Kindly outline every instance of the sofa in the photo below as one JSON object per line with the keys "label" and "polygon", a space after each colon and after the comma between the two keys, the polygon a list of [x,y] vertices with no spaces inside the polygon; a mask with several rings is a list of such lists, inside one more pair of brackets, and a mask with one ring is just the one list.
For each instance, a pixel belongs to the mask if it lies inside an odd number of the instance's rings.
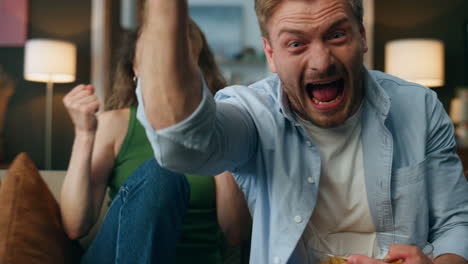
{"label": "sofa", "polygon": [[[60,193],[66,171],[50,171],[38,170],[33,163],[25,153],[20,153],[7,170],[0,170],[0,264],[45,264],[79,263],[80,257],[95,236],[104,218],[109,202],[109,198],[106,194],[98,221],[87,236],[78,241],[71,241],[65,233],[61,221],[59,203]],[[233,264],[248,263],[250,243],[244,243],[239,246],[233,247],[226,246],[224,254],[224,263]]]}

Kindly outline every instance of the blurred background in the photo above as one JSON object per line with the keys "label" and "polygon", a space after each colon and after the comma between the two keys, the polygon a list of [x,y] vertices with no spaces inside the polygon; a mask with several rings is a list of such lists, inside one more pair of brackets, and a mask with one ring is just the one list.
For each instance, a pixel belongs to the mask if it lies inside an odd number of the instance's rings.
{"label": "blurred background", "polygon": [[[71,42],[76,46],[76,65],[75,80],[70,83],[54,83],[52,104],[51,151],[51,163],[48,169],[63,170],[67,168],[73,140],[73,128],[62,102],[62,97],[76,85],[82,83],[94,83],[102,100],[110,91],[115,53],[120,34],[126,29],[134,29],[138,20],[136,12],[141,4],[139,0],[88,0],[72,1],[50,0],[0,0],[0,108],[0,160],[3,167],[7,166],[14,156],[21,152],[27,152],[40,169],[46,168],[45,150],[46,116],[46,83],[25,81],[25,43],[32,39],[56,39]],[[433,64],[443,69],[442,82],[433,88],[449,113],[452,102],[468,84],[468,0],[441,1],[437,0],[366,0],[366,24],[370,49],[366,62],[367,68],[385,71],[387,45],[390,41],[405,39],[434,39],[443,44],[441,61]],[[232,84],[249,84],[270,74],[262,50],[262,44],[253,6],[253,0],[189,0],[190,12],[205,33],[227,80]]]}

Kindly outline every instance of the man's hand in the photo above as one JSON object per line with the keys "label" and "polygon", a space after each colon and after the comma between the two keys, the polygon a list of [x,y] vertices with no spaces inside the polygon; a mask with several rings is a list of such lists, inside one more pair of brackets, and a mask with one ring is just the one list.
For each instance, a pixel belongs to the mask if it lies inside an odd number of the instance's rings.
{"label": "man's hand", "polygon": [[351,255],[348,259],[348,264],[386,264],[390,263],[399,264],[434,264],[430,257],[426,256],[420,249],[415,246],[398,244],[393,244],[390,248],[387,256],[384,261],[373,259],[366,256],[360,255]]}
{"label": "man's hand", "polygon": [[437,264],[468,264],[468,261],[464,259],[464,258],[454,254],[444,254],[439,256],[434,260],[434,263]]}

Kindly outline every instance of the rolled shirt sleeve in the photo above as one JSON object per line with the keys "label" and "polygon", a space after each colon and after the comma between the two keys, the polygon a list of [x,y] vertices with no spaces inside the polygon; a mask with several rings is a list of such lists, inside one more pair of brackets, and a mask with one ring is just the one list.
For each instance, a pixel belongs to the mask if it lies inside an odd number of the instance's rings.
{"label": "rolled shirt sleeve", "polygon": [[[209,140],[204,135],[204,130],[208,129],[212,124],[214,117],[211,113],[215,112],[216,108],[214,100],[203,79],[202,92],[202,100],[196,109],[188,118],[173,126],[156,131],[152,126],[148,120],[144,108],[144,102],[141,89],[141,81],[138,82],[136,92],[138,103],[137,118],[145,129],[147,137],[152,147],[155,157],[162,166],[170,162],[164,159],[168,156],[171,157],[171,153],[164,153],[168,151],[163,147],[170,143],[176,145],[180,145],[181,148],[196,150],[202,150],[208,148]],[[178,162],[180,167],[186,167],[188,166],[180,163],[187,159],[180,158]],[[196,126],[192,125],[194,124],[199,124]]]}
{"label": "rolled shirt sleeve", "polygon": [[231,103],[216,102],[202,77],[202,100],[194,112],[187,118],[179,123],[167,128],[155,130],[149,122],[145,113],[140,80],[137,86],[136,92],[138,103],[137,118],[145,129],[147,137],[151,144],[156,159],[161,166],[182,173],[192,173],[202,175],[216,175],[227,170],[233,170],[244,163],[253,154],[253,146],[256,146],[256,129],[248,113],[239,106]]}

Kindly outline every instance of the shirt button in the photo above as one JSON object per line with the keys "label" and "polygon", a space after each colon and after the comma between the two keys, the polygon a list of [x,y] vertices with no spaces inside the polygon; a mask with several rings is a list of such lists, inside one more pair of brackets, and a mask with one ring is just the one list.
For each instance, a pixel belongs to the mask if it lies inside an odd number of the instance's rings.
{"label": "shirt button", "polygon": [[314,181],[313,177],[309,177],[308,176],[307,181],[312,184],[314,183]]}
{"label": "shirt button", "polygon": [[384,144],[388,144],[389,143],[389,139],[388,136],[384,136],[383,141],[384,139]]}
{"label": "shirt button", "polygon": [[281,262],[281,258],[277,256],[273,258],[275,259],[273,260],[274,264],[280,264]]}
{"label": "shirt button", "polygon": [[312,142],[308,141],[306,141],[306,146],[308,147],[312,147]]}
{"label": "shirt button", "polygon": [[302,221],[302,217],[298,215],[294,217],[294,221],[297,223],[301,223]]}

